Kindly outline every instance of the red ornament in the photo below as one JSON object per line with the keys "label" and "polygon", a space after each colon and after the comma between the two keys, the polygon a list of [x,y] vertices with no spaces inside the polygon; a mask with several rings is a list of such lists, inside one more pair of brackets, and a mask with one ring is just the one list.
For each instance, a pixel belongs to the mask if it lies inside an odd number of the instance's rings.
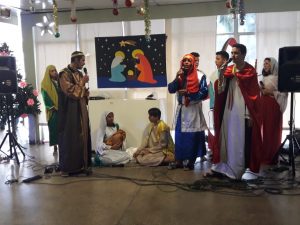
{"label": "red ornament", "polygon": [[127,8],[128,6],[128,8],[132,6],[132,1],[130,0],[125,0],[125,4]]}
{"label": "red ornament", "polygon": [[70,18],[71,22],[76,23],[77,21],[77,17],[75,16],[71,16]]}
{"label": "red ornament", "polygon": [[113,12],[113,15],[117,16],[119,14],[119,10],[116,8],[114,8],[112,12]]}
{"label": "red ornament", "polygon": [[230,0],[229,0],[226,2],[226,6],[228,9],[232,8],[232,5]]}

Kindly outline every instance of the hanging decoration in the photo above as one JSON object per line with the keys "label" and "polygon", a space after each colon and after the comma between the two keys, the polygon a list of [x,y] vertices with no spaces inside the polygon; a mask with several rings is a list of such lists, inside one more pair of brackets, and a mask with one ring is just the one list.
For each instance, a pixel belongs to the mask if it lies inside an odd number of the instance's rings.
{"label": "hanging decoration", "polygon": [[145,12],[145,10],[142,6],[138,6],[140,7],[137,7],[137,14],[141,16],[144,16]]}
{"label": "hanging decoration", "polygon": [[133,6],[132,5],[134,2],[134,0],[125,0],[125,6],[129,8]]}
{"label": "hanging decoration", "polygon": [[53,1],[54,0],[29,0],[29,4],[30,6],[29,8],[31,12],[35,12],[36,11],[36,7],[36,6],[41,4],[41,7],[39,5],[37,8],[40,8],[38,9],[42,8],[44,10],[46,9],[47,5],[51,5]]}
{"label": "hanging decoration", "polygon": [[54,26],[54,22],[50,22],[47,16],[43,16],[43,22],[37,23],[36,26],[39,27],[40,27],[41,31],[41,36],[42,36],[46,33],[48,33],[52,35],[53,35],[53,32],[52,27]]}
{"label": "hanging decoration", "polygon": [[71,0],[71,14],[70,18],[71,22],[76,23],[77,22],[76,7],[75,0]]}
{"label": "hanging decoration", "polygon": [[112,11],[113,15],[117,16],[119,14],[118,5],[118,0],[112,0],[113,4],[113,10]]}
{"label": "hanging decoration", "polygon": [[140,1],[140,5],[136,7],[136,9],[137,15],[144,16],[145,12],[145,8],[143,4],[141,3],[144,1]]}
{"label": "hanging decoration", "polygon": [[244,25],[245,21],[245,9],[244,0],[227,0],[226,2],[226,6],[229,10],[229,12],[233,15],[233,19],[236,19],[236,15],[239,14],[240,18],[240,25]]}
{"label": "hanging decoration", "polygon": [[151,39],[150,34],[151,36],[151,24],[149,12],[149,0],[144,0],[144,5],[145,9],[144,16],[145,32],[145,37],[147,41],[150,41]]}
{"label": "hanging decoration", "polygon": [[29,0],[30,8],[29,6],[30,12],[35,12],[35,0]]}
{"label": "hanging decoration", "polygon": [[56,0],[53,0],[53,12],[54,28],[54,35],[56,38],[60,37],[60,35],[58,27],[58,11],[57,4]]}
{"label": "hanging decoration", "polygon": [[240,25],[244,25],[245,21],[244,23],[245,19],[245,13],[244,0],[240,0],[239,8],[240,20]]}

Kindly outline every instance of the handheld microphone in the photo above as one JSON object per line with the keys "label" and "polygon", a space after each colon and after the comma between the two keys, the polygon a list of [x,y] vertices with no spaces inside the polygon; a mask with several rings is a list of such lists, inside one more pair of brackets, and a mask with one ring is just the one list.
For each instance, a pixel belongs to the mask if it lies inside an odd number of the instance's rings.
{"label": "handheld microphone", "polygon": [[85,66],[83,69],[85,75],[87,75],[87,68]]}
{"label": "handheld microphone", "polygon": [[[87,68],[85,67],[84,66],[83,71],[85,75],[89,74],[87,72]],[[87,84],[87,88],[89,89],[89,82],[85,83]]]}
{"label": "handheld microphone", "polygon": [[232,58],[229,58],[229,59],[226,64],[228,65],[232,60]]}
{"label": "handheld microphone", "polygon": [[232,58],[229,58],[227,62],[223,64],[220,68],[221,70],[227,67],[230,62],[232,62]]}

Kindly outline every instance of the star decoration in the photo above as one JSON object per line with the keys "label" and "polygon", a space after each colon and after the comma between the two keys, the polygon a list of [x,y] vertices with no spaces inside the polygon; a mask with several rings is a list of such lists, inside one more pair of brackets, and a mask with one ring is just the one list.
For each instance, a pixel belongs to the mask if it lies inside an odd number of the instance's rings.
{"label": "star decoration", "polygon": [[40,27],[41,31],[41,36],[42,36],[47,32],[52,35],[54,34],[52,28],[54,26],[54,22],[50,22],[47,16],[43,16],[43,22],[36,23],[36,26],[39,27]]}

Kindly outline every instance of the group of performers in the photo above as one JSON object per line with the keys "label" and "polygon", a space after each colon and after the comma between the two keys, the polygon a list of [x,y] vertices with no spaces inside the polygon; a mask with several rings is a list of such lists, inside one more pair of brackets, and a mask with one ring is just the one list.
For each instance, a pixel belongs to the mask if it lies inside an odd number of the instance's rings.
{"label": "group of performers", "polygon": [[[141,144],[132,155],[126,151],[126,134],[114,120],[114,112],[108,111],[102,115],[96,141],[96,153],[103,166],[123,165],[129,162],[133,157],[140,165],[149,166],[168,165],[169,169],[183,168],[187,170],[193,170],[195,162],[199,156],[203,161],[206,155],[205,132],[208,128],[202,111],[202,102],[210,98],[210,107],[214,114],[214,135],[209,144],[212,151],[212,169],[203,175],[207,177],[225,176],[231,179],[256,179],[259,175],[260,164],[277,164],[277,152],[281,143],[282,125],[282,115],[287,105],[287,94],[278,92],[277,87],[277,61],[272,58],[265,58],[263,73],[259,84],[257,73],[254,67],[244,61],[247,50],[243,44],[235,44],[232,48],[230,61],[227,51],[216,52],[216,61],[217,71],[208,79],[204,73],[198,69],[199,61],[199,54],[194,52],[184,55],[180,63],[180,68],[174,80],[167,85],[169,93],[176,94],[178,103],[175,118],[175,145],[172,139],[169,126],[160,119],[161,111],[157,108],[148,109],[149,123],[143,133]],[[42,84],[42,92],[46,108],[50,139],[50,145],[59,146],[59,160],[62,176],[67,176],[73,173],[83,172],[90,172],[91,162],[91,140],[87,107],[89,91],[85,84],[89,81],[88,75],[81,72],[85,62],[85,57],[82,52],[76,51],[71,55],[71,63],[58,74],[54,66],[48,66]],[[233,65],[228,65],[232,59]]]}

